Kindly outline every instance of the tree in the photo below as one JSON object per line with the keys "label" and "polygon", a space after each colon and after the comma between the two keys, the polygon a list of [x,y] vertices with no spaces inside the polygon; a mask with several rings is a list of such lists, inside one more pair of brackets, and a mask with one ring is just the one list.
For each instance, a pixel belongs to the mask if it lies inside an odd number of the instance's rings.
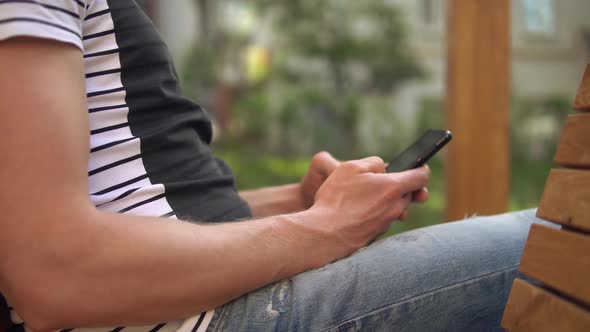
{"label": "tree", "polygon": [[[322,148],[337,152],[343,157],[355,154],[361,103],[369,97],[387,99],[402,84],[409,80],[422,77],[424,73],[406,44],[405,24],[399,10],[395,5],[383,0],[346,1],[340,0],[253,0],[247,3],[234,0],[217,0],[216,9],[225,5],[252,6],[259,22],[265,22],[266,35],[271,35],[271,40],[264,45],[273,53],[272,69],[266,81],[248,85],[247,80],[236,80],[234,90],[238,91],[234,115],[245,121],[252,130],[249,135],[250,141],[258,139],[257,148],[271,136],[282,141],[277,145],[280,151],[305,153]],[[225,66],[235,66],[235,56],[240,48],[245,49],[244,36],[236,38],[221,33],[226,22],[219,22],[215,27],[215,39],[222,39],[224,43],[214,40],[207,43],[207,50],[197,49],[200,61],[193,57],[193,64],[203,61],[205,57],[212,60],[204,63],[216,64],[215,77],[207,85],[220,84],[219,74]],[[201,30],[209,35],[213,34],[211,21],[207,12],[211,10],[210,0],[195,0],[202,22]],[[272,114],[281,127],[272,134],[263,132],[273,120],[269,119]],[[300,137],[312,137],[307,147],[301,148]],[[280,94],[278,98],[269,98],[271,90]],[[384,113],[392,110],[380,109],[374,111]],[[256,36],[250,36],[249,40],[256,43]],[[259,109],[265,104],[271,111]],[[202,73],[203,77],[211,77]]]}
{"label": "tree", "polygon": [[[274,37],[272,47],[276,60],[272,80],[277,84],[286,84],[299,87],[301,97],[309,96],[312,100],[299,101],[308,110],[299,110],[298,114],[305,114],[316,118],[318,126],[314,132],[317,137],[314,148],[326,148],[346,154],[355,153],[360,107],[360,97],[387,98],[403,83],[423,76],[424,72],[406,44],[405,24],[398,8],[390,3],[382,0],[349,1],[335,0],[253,0],[260,17],[270,17]],[[285,116],[287,124],[293,124],[293,116]],[[388,108],[376,112],[392,112]],[[328,146],[319,146],[321,142],[328,142]]]}
{"label": "tree", "polygon": [[[292,52],[292,56],[300,56],[312,61],[320,61],[325,63],[330,75],[331,87],[340,94],[351,88],[364,92],[386,94],[408,80],[421,77],[423,71],[406,45],[404,23],[397,7],[382,0],[351,1],[333,0],[314,1],[310,0],[254,0],[261,16],[271,15],[273,19],[273,28],[278,41],[273,47]],[[286,65],[283,69],[287,71],[290,79],[299,79],[305,82],[310,73],[290,70]],[[354,68],[363,70],[364,77],[360,78],[354,72]]]}

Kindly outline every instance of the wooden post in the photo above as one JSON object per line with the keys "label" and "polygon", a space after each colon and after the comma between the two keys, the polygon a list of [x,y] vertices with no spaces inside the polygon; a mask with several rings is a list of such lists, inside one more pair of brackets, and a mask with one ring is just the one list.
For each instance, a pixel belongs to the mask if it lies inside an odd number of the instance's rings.
{"label": "wooden post", "polygon": [[507,211],[510,179],[510,94],[510,0],[449,0],[448,15],[448,51],[446,125],[453,132],[454,138],[449,147],[445,168],[446,176],[446,220],[456,220],[472,214],[493,214]]}

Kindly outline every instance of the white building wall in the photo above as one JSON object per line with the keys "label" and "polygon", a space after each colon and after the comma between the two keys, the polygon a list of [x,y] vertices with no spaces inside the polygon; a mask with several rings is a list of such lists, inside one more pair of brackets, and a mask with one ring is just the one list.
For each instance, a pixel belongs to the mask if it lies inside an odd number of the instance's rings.
{"label": "white building wall", "polygon": [[[535,36],[526,31],[522,1],[512,0],[512,89],[514,94],[523,97],[536,97],[552,95],[573,96],[579,84],[585,66],[588,61],[588,50],[582,35],[583,28],[590,29],[590,23],[587,19],[587,15],[590,11],[590,0],[554,0],[555,12],[555,33],[551,36]],[[434,14],[438,15],[431,24],[426,24],[420,19],[419,11],[420,1],[392,0],[403,8],[409,27],[409,42],[428,73],[428,78],[423,81],[410,83],[401,88],[392,98],[397,112],[405,115],[404,119],[411,124],[420,105],[420,100],[425,97],[440,96],[442,101],[445,95],[446,57],[446,13],[444,1],[435,1]]]}
{"label": "white building wall", "polygon": [[188,54],[195,40],[198,33],[198,19],[196,13],[195,7],[192,0],[171,0],[165,1],[161,0],[156,2],[158,16],[156,20],[161,34],[168,46],[175,63],[176,67],[180,70],[185,61]]}
{"label": "white building wall", "polygon": [[588,60],[588,49],[583,37],[583,29],[590,29],[590,23],[587,19],[587,15],[590,11],[590,2],[586,0],[554,0],[555,10],[555,34],[547,36],[541,36],[532,34],[526,31],[522,1],[513,1],[512,37],[513,41],[513,89],[516,94],[531,97],[536,97],[551,94],[570,96],[574,95],[580,82],[581,77]]}

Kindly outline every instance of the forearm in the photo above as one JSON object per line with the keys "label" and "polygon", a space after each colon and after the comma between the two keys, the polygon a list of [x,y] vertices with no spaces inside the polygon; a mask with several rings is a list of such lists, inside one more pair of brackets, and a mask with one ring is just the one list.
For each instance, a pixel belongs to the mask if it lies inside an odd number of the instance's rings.
{"label": "forearm", "polygon": [[[47,239],[40,242],[41,249],[28,257],[30,267],[35,269],[21,276],[20,284],[38,284],[43,279],[41,291],[47,292],[40,300],[44,305],[24,319],[33,321],[37,320],[38,328],[54,328],[97,326],[141,325],[188,317],[202,311],[212,309],[250,291],[270,283],[325,264],[336,258],[332,250],[321,245],[330,242],[321,231],[307,227],[307,220],[322,217],[310,210],[301,213],[239,223],[215,225],[202,225],[158,219],[99,213],[69,230],[73,238],[66,240],[47,233]],[[17,310],[30,303],[14,303]],[[47,320],[31,316],[42,313]]]}
{"label": "forearm", "polygon": [[291,184],[287,185],[270,187],[247,191],[241,191],[240,195],[249,205],[255,217],[264,217],[300,211],[304,209],[304,203],[303,205],[301,186],[300,184]]}

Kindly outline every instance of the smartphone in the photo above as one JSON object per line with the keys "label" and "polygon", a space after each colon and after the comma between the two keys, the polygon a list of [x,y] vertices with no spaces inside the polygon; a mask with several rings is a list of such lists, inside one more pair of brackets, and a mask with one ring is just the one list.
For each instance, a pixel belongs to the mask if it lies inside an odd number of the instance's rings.
{"label": "smartphone", "polygon": [[400,172],[420,167],[422,166],[443,147],[452,139],[452,135],[450,131],[446,130],[434,130],[429,130],[413,144],[396,157],[389,165],[386,170],[388,172]]}

